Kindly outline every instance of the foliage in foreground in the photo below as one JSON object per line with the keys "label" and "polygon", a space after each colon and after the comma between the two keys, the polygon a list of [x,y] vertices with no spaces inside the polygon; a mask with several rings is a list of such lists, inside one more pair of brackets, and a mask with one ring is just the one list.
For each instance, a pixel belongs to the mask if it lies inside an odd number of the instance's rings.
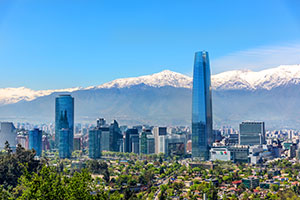
{"label": "foliage in foreground", "polygon": [[26,150],[20,145],[17,146],[16,150],[17,151],[13,153],[8,142],[6,142],[5,145],[4,152],[1,152],[0,159],[0,184],[3,189],[8,189],[8,188],[17,186],[18,182],[18,178],[24,173],[24,170],[27,170],[29,172],[36,172],[41,169],[43,163],[39,160],[34,159],[34,158],[36,154],[34,150]]}

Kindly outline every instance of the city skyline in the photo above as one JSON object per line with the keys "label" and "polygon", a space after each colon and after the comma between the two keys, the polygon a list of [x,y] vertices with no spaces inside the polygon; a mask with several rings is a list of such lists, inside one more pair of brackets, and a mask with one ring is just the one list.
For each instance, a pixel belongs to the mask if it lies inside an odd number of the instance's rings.
{"label": "city skyline", "polygon": [[201,199],[205,200],[230,199],[300,199],[300,133],[299,124],[300,108],[300,2],[282,0],[210,1],[150,0],[74,1],[70,0],[16,1],[5,0],[0,2],[0,68],[0,109],[0,199],[82,199],[133,200]]}
{"label": "city skyline", "polygon": [[[233,69],[248,68],[258,70],[282,64],[299,64],[300,29],[299,2],[295,1],[270,1],[216,2],[198,1],[186,2],[178,1],[124,2],[120,1],[112,2],[98,2],[94,1],[86,2],[52,1],[37,2],[33,1],[1,1],[0,6],[0,64],[2,73],[6,74],[0,81],[1,88],[25,86],[34,89],[57,89],[78,86],[84,87],[101,84],[120,77],[128,77],[148,74],[168,69],[191,75],[192,55],[196,50],[207,49],[211,54],[212,74]],[[202,8],[200,13],[198,7]]]}

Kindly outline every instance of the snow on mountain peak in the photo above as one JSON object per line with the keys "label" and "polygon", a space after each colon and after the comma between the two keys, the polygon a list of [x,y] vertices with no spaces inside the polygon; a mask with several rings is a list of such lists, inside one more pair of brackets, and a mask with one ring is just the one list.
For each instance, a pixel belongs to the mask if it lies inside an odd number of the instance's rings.
{"label": "snow on mountain peak", "polygon": [[248,70],[236,70],[224,72],[216,75],[212,75],[212,84],[214,89],[248,89],[252,90],[259,89],[265,89],[269,90],[275,87],[281,86],[282,85],[286,85],[290,83],[296,84],[300,83],[300,65],[281,65],[281,66],[256,72]]}
{"label": "snow on mountain peak", "polygon": [[140,84],[143,84],[154,87],[159,87],[168,86],[186,88],[191,88],[192,84],[192,78],[188,76],[175,72],[168,70],[164,70],[164,71],[150,75],[140,76],[141,77],[124,78],[115,80],[108,83],[106,83],[96,87],[97,88],[122,88],[129,87]]}
{"label": "snow on mountain peak", "polygon": [[37,90],[37,91],[27,88],[23,87],[19,87],[17,88],[0,88],[0,105],[3,104],[9,104],[16,103],[22,100],[30,101],[33,100],[38,97],[43,96],[49,95],[54,92],[73,92],[73,91],[81,89],[80,87],[64,89],[48,90]]}
{"label": "snow on mountain peak", "polygon": [[[78,87],[65,89],[51,90],[40,90],[36,91],[25,87],[13,88],[0,88],[0,105],[15,103],[23,100],[30,101],[42,96],[49,95],[54,92],[72,92],[78,90],[83,90],[107,88],[126,88],[140,84],[144,84],[153,87],[157,87],[170,86],[180,88],[192,88],[192,78],[188,76],[168,70],[164,70],[164,71],[150,75],[135,77],[118,79],[98,86],[93,86],[85,88]],[[281,66],[256,72],[249,70],[237,70],[229,71],[214,75],[211,76],[212,88],[218,90],[225,90],[244,89],[248,90],[263,89],[269,90],[279,86],[291,84],[300,84],[300,65],[281,65]]]}

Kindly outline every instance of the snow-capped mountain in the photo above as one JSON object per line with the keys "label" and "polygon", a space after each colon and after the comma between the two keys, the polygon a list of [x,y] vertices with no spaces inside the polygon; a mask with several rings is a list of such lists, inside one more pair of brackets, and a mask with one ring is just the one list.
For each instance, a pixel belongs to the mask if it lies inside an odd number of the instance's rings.
{"label": "snow-capped mountain", "polygon": [[9,104],[16,103],[22,100],[30,101],[35,99],[38,97],[49,95],[55,92],[72,92],[81,89],[80,87],[74,88],[63,89],[51,90],[40,90],[36,91],[28,88],[23,87],[19,87],[17,88],[4,88],[0,89],[0,105],[3,104]]}
{"label": "snow-capped mountain", "polygon": [[[192,86],[192,78],[188,76],[175,72],[168,70],[164,70],[164,71],[150,75],[140,76],[141,77],[124,78],[115,80],[96,87],[97,88],[123,88],[130,87],[135,85],[144,84],[148,86],[154,87],[173,86],[171,87],[182,88],[191,88]],[[96,88],[94,87],[88,87],[91,88]]]}
{"label": "snow-capped mountain", "polygon": [[79,90],[85,90],[105,88],[107,89],[112,88],[128,88],[136,85],[143,84],[153,87],[157,87],[170,86],[178,88],[191,88],[192,84],[192,78],[188,76],[175,72],[168,70],[164,70],[164,71],[150,75],[148,75],[137,77],[117,79],[113,81],[97,86],[91,86],[86,88],[78,87],[64,89],[52,90],[40,90],[36,91],[28,88],[23,87],[15,88],[4,88],[0,89],[0,104],[10,104],[18,102],[22,100],[30,101],[35,99],[38,97],[49,95],[55,92],[71,92]]}
{"label": "snow-capped mountain", "polygon": [[[0,89],[0,121],[14,120],[18,122],[23,122],[46,123],[53,122],[55,113],[55,98],[59,95],[55,92],[70,92],[75,99],[75,116],[76,122],[85,122],[92,123],[97,117],[103,117],[109,120],[116,119],[122,124],[133,125],[140,124],[163,125],[190,125],[191,120],[192,86],[192,78],[188,76],[166,70],[162,72],[147,76],[132,78],[119,79],[102,85],[84,88],[74,88],[58,90],[48,90],[36,91],[26,88],[8,88]],[[236,128],[240,122],[246,120],[265,121],[267,128],[299,128],[300,105],[300,65],[292,65],[288,66],[280,66],[276,68],[255,72],[248,70],[236,70],[226,72],[212,76],[213,96],[213,118],[215,127],[219,127],[223,125],[230,125]]]}
{"label": "snow-capped mountain", "polygon": [[214,89],[230,90],[237,89],[246,89],[250,90],[263,89],[270,90],[273,88],[290,84],[300,84],[300,65],[281,65],[281,66],[256,72],[248,70],[237,70],[225,72],[212,76],[212,85]]}
{"label": "snow-capped mountain", "polygon": [[[4,88],[0,89],[0,105],[16,103],[22,100],[29,101],[36,99],[38,97],[49,95],[55,92],[72,92],[80,90],[102,89],[117,88],[129,88],[138,85],[143,84],[148,86],[157,88],[167,86],[178,88],[192,88],[192,77],[168,70],[164,70],[164,71],[150,75],[148,75],[137,77],[116,79],[116,80],[97,86],[91,86],[86,88],[78,87],[54,90],[42,90],[36,91],[25,87],[13,88]],[[248,70],[237,70],[229,71],[218,74],[212,76],[212,88],[216,90],[250,90],[263,89],[270,90],[273,88],[290,84],[300,84],[300,65],[283,65],[278,67],[256,72]]]}

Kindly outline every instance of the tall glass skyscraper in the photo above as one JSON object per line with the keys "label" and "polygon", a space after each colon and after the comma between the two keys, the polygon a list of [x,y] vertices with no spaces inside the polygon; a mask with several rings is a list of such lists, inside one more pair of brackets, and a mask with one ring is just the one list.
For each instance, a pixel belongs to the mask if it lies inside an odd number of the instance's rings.
{"label": "tall glass skyscraper", "polygon": [[70,145],[71,141],[70,140],[70,136],[71,132],[70,129],[66,128],[63,128],[59,130],[59,137],[60,135],[59,142],[59,157],[62,158],[70,158],[72,153],[70,150]]}
{"label": "tall glass skyscraper", "polygon": [[30,131],[29,132],[29,149],[34,149],[36,151],[36,155],[39,156],[41,156],[42,152],[42,131],[37,128],[34,129]]}
{"label": "tall glass skyscraper", "polygon": [[70,153],[71,152],[73,151],[73,147],[74,127],[74,98],[70,95],[66,94],[64,95],[60,95],[56,98],[55,109],[55,138],[56,146],[59,147],[60,136],[59,136],[61,128],[62,129],[69,129],[69,138],[68,140],[70,144],[68,145],[70,149]]}
{"label": "tall glass skyscraper", "polygon": [[208,160],[209,156],[209,146],[212,142],[212,108],[211,85],[211,78],[209,61],[208,52],[202,51],[200,52],[196,52],[194,61],[193,82],[192,107],[192,157],[197,158],[201,160]]}
{"label": "tall glass skyscraper", "polygon": [[102,158],[101,157],[101,130],[99,128],[95,128],[91,130],[89,130],[89,158],[96,159]]}

